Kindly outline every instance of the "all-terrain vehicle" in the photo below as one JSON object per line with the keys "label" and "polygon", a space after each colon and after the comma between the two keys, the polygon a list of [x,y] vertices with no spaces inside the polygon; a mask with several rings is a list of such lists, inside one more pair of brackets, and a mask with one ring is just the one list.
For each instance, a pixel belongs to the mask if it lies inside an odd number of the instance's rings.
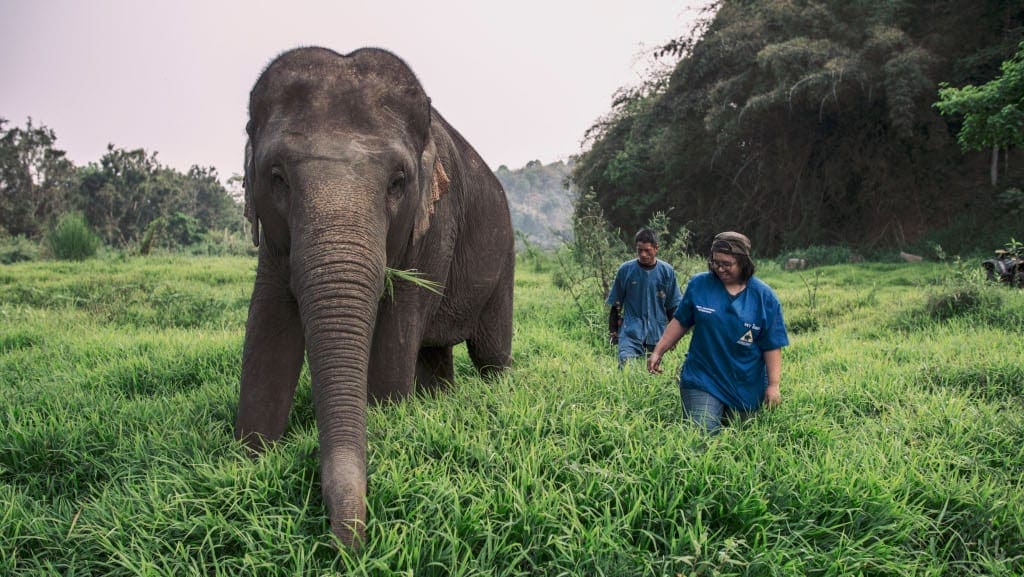
{"label": "all-terrain vehicle", "polygon": [[1004,282],[1019,288],[1024,288],[1024,244],[1014,241],[1007,244],[1005,249],[995,250],[996,257],[982,262],[988,280],[998,282]]}

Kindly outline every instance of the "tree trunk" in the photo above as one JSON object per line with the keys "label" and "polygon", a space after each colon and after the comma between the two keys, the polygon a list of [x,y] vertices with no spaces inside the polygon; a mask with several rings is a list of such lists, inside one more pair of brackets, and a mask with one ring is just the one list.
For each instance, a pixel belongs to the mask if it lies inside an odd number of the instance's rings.
{"label": "tree trunk", "polygon": [[998,169],[999,145],[993,145],[992,152],[990,171],[990,177],[992,186],[996,186],[998,182]]}

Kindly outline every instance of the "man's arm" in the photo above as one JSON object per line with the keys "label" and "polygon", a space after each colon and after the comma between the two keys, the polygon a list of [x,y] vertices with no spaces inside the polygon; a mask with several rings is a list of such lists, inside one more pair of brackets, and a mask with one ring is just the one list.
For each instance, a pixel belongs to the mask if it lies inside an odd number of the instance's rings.
{"label": "man's arm", "polygon": [[606,300],[606,304],[610,305],[609,318],[608,337],[611,344],[618,344],[618,331],[622,324],[621,312],[622,302],[624,298],[623,289],[623,269],[621,265],[616,274]]}
{"label": "man's arm", "polygon": [[618,344],[618,331],[621,325],[620,308],[619,304],[617,303],[610,306],[609,319],[609,339],[612,344]]}
{"label": "man's arm", "polygon": [[670,281],[665,301],[666,305],[666,313],[668,320],[674,318],[675,312],[682,300],[682,295],[677,282],[674,269],[671,269],[670,276]]}

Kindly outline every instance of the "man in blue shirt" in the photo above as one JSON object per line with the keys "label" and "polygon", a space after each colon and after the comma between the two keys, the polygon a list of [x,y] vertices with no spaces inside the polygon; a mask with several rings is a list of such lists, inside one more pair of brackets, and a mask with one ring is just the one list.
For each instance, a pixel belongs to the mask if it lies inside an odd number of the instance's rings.
{"label": "man in blue shirt", "polygon": [[772,407],[780,403],[781,348],[789,344],[781,306],[772,289],[754,275],[755,266],[750,257],[750,241],[742,234],[729,231],[715,236],[710,255],[709,271],[692,277],[673,319],[648,360],[648,370],[660,374],[662,355],[674,346],[683,335],[693,329],[693,334],[679,380],[684,414],[711,434],[718,432],[724,418],[735,415],[744,420],[764,405]]}
{"label": "man in blue shirt", "polygon": [[635,240],[637,258],[623,263],[618,270],[606,302],[611,308],[609,323],[610,341],[618,344],[619,368],[630,358],[642,358],[653,351],[681,299],[681,295],[673,266],[656,258],[658,250],[658,240],[654,231],[644,228],[636,233]]}

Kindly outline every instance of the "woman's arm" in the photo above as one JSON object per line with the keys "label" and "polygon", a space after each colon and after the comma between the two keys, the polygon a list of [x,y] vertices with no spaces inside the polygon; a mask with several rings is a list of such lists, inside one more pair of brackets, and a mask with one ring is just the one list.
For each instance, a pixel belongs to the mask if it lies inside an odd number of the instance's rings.
{"label": "woman's arm", "polygon": [[780,385],[781,375],[781,348],[769,350],[763,352],[763,358],[765,362],[768,380],[768,385],[765,394],[764,403],[769,408],[773,408],[781,403]]}
{"label": "woman's arm", "polygon": [[660,374],[662,371],[660,365],[663,354],[674,347],[678,342],[688,331],[690,327],[684,327],[677,319],[673,318],[669,323],[651,355],[649,356],[647,364],[649,372],[653,374]]}

